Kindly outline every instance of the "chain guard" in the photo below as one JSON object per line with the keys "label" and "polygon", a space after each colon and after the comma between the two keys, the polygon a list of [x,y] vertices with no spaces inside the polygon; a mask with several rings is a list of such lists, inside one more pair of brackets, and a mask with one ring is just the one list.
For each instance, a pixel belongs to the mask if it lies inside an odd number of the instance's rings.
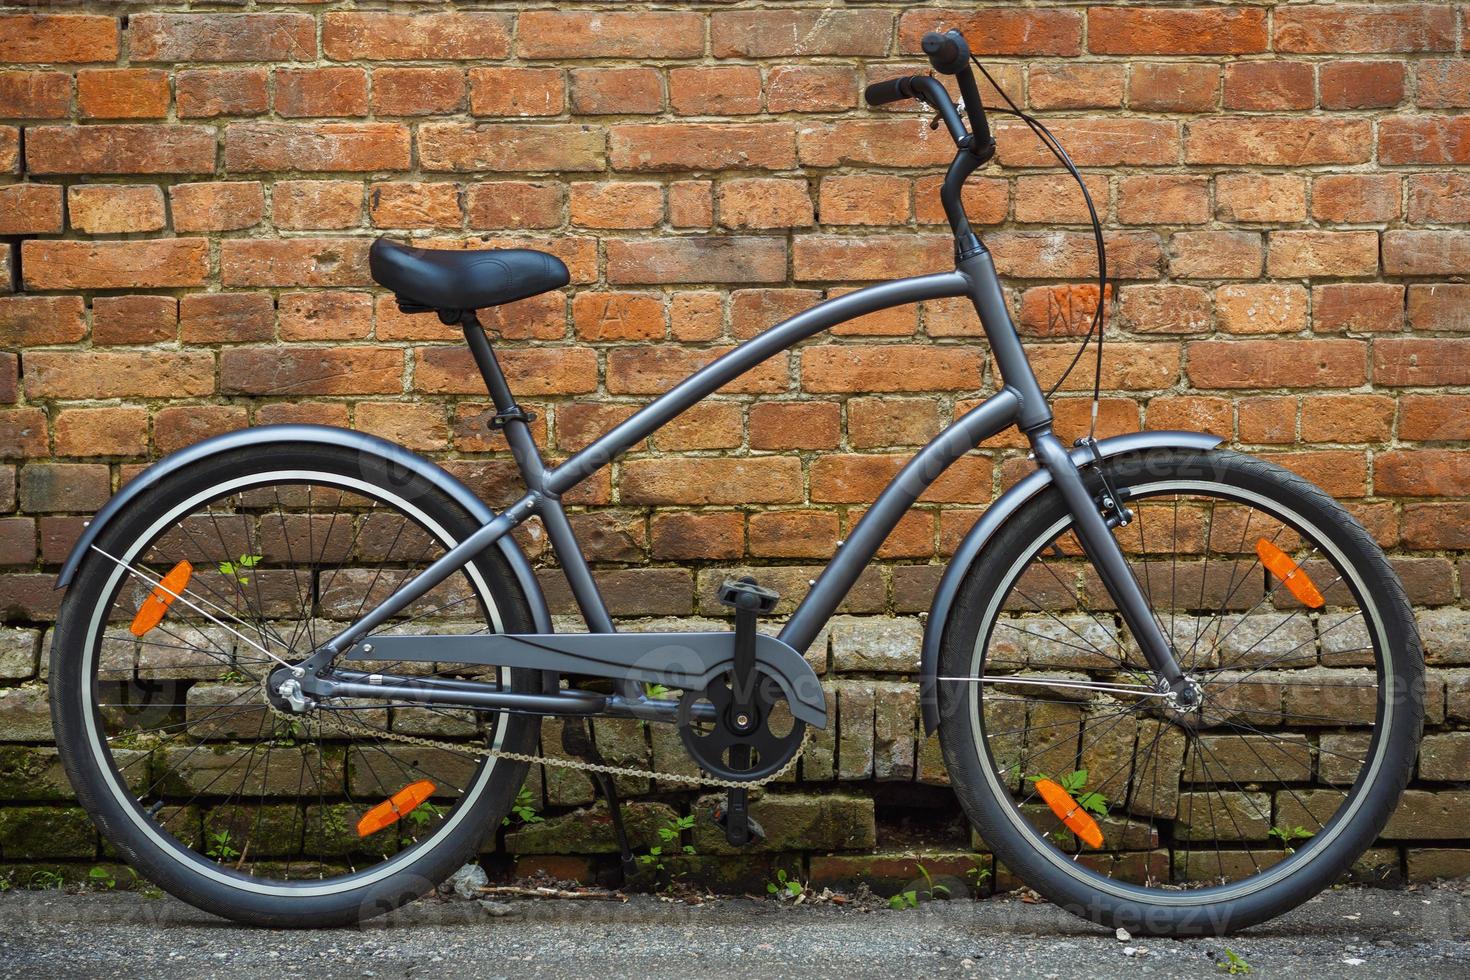
{"label": "chain guard", "polygon": [[[780,711],[786,700],[779,684],[769,674],[758,672],[751,702],[752,716],[744,730],[737,723],[732,673],[725,673],[714,680],[702,691],[685,691],[680,701],[678,729],[685,748],[692,760],[704,771],[722,780],[747,783],[766,779],[786,769],[804,745],[806,723],[791,716],[789,710]],[[715,719],[707,724],[694,720],[693,708],[699,701],[708,701],[715,709]],[[781,728],[789,721],[791,726],[785,734],[777,734],[772,728],[773,712],[779,712]],[[731,761],[739,757],[741,748],[749,751],[750,765],[738,769]]]}

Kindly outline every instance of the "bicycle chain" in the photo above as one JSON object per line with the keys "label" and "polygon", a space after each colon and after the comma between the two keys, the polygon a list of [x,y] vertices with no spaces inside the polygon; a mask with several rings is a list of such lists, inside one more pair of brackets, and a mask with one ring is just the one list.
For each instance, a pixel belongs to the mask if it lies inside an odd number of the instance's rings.
{"label": "bicycle chain", "polygon": [[[561,767],[577,770],[697,785],[708,785],[723,788],[753,788],[763,786],[780,778],[790,771],[803,754],[812,737],[813,729],[808,725],[803,740],[791,757],[778,771],[766,777],[745,781],[723,779],[708,775],[690,775],[606,764],[577,759],[554,757],[490,748],[486,746],[475,747],[473,755]],[[376,729],[342,713],[335,718],[338,723],[357,726],[363,732],[399,742],[460,753],[467,752],[464,743],[444,742],[424,737]],[[294,722],[301,717],[282,710],[271,701],[267,692],[266,707],[276,715]]]}

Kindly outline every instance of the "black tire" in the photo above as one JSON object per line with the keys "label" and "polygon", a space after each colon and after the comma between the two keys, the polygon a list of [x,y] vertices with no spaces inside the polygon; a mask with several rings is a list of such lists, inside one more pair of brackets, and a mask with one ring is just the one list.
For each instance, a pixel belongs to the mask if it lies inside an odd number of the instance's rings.
{"label": "black tire", "polygon": [[[1263,921],[1298,905],[1335,883],[1374,841],[1392,813],[1413,770],[1423,719],[1423,658],[1411,608],[1398,579],[1376,543],[1342,506],[1316,487],[1277,465],[1228,451],[1171,451],[1113,458],[1105,464],[1110,482],[1126,500],[1131,488],[1166,485],[1171,480],[1214,484],[1223,491],[1245,492],[1286,507],[1333,546],[1358,580],[1345,579],[1358,603],[1376,616],[1377,724],[1367,756],[1377,760],[1376,770],[1363,769],[1347,794],[1357,808],[1313,838],[1273,871],[1192,891],[1108,881],[1079,862],[1058,857],[1039,830],[1030,827],[1006,783],[1005,770],[992,758],[978,703],[980,683],[939,684],[940,736],[946,764],[964,811],[999,861],[1047,899],[1088,920],[1137,933],[1177,936],[1225,934]],[[944,628],[939,667],[940,677],[974,677],[1002,612],[1003,601],[1039,545],[1068,514],[1058,493],[1048,490],[1026,504],[1000,530],[969,569]]]}
{"label": "black tire", "polygon": [[[523,762],[483,760],[443,828],[374,867],[316,883],[308,881],[274,882],[239,874],[179,843],[166,832],[146,829],[153,820],[118,777],[102,728],[93,672],[110,605],[121,592],[121,567],[93,552],[84,560],[61,607],[51,657],[50,700],[59,753],[78,798],[105,837],[140,874],[187,903],[238,922],[267,927],[328,927],[348,925],[387,912],[430,891],[474,855],[484,839],[498,828],[516,798],[529,766]],[[450,546],[472,533],[479,524],[444,492],[386,459],[350,448],[278,442],[212,456],[170,474],[120,512],[98,537],[97,546],[112,556],[144,555],[145,537],[187,501],[229,482],[291,471],[315,474],[322,482],[349,477],[391,499],[411,502],[414,512],[444,529]],[[478,596],[482,613],[491,600],[505,632],[535,631],[528,600],[498,549],[490,548],[471,563],[491,594]],[[534,753],[540,719],[499,713],[491,724],[507,750]],[[539,673],[514,670],[510,682],[514,690],[541,690]]]}

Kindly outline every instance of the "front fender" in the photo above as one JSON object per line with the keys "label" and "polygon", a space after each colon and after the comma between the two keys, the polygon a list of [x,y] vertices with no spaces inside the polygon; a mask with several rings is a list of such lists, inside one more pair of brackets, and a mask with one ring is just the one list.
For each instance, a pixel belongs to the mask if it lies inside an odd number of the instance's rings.
{"label": "front fender", "polygon": [[[959,545],[939,583],[926,620],[920,667],[920,698],[925,734],[933,734],[940,722],[937,701],[937,678],[940,642],[951,607],[966,573],[1000,527],[1025,504],[1046,489],[1053,482],[1050,472],[1039,468],[1004,493],[990,505]],[[1098,441],[1097,450],[1102,458],[1157,449],[1210,450],[1221,444],[1222,438],[1203,433],[1161,430],[1123,435]],[[1091,451],[1083,446],[1071,451],[1072,462],[1080,468],[1092,460]]]}
{"label": "front fender", "polygon": [[[87,552],[109,522],[129,503],[177,470],[225,452],[277,442],[301,442],[352,448],[384,458],[390,468],[420,476],[451,497],[482,525],[496,516],[468,487],[434,463],[393,443],[362,432],[326,426],[293,424],[256,427],[218,435],[163,457],[121,488],[89,522],[59,573],[55,588],[68,587]],[[496,542],[527,598],[538,632],[551,632],[552,626],[546,601],[528,559],[510,534]]]}

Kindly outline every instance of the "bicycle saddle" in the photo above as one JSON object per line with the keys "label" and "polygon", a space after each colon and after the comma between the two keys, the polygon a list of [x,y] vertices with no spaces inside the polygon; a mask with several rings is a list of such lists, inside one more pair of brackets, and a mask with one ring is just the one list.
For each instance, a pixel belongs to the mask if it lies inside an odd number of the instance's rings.
{"label": "bicycle saddle", "polygon": [[405,312],[421,311],[470,310],[508,303],[568,285],[570,277],[566,265],[554,255],[527,249],[491,249],[469,250],[425,249],[402,245],[381,237],[370,248],[369,265],[373,281],[393,291]]}

